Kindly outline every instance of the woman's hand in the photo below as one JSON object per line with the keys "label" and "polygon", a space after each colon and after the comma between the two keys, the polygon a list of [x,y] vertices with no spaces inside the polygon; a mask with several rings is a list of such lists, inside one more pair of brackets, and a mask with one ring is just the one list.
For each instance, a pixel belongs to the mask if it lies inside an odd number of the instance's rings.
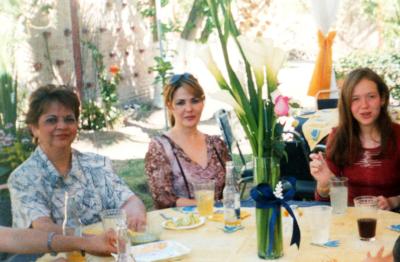
{"label": "woman's hand", "polygon": [[384,249],[382,246],[379,251],[378,251],[376,256],[374,257],[371,256],[370,252],[367,253],[367,258],[362,261],[364,262],[388,262],[393,261],[393,257],[392,254],[389,254],[385,256],[383,256]]}
{"label": "woman's hand", "polygon": [[378,196],[378,206],[380,209],[387,210],[391,210],[399,206],[400,206],[400,196],[396,196],[387,198],[383,196]]}
{"label": "woman's hand", "polygon": [[127,217],[127,225],[129,229],[139,232],[144,231],[146,224],[146,210],[144,205],[142,201],[136,196],[132,196],[125,202],[122,208],[125,210]]}
{"label": "woman's hand", "polygon": [[314,153],[310,155],[311,160],[310,164],[310,168],[311,174],[315,179],[318,183],[319,186],[324,187],[328,187],[329,183],[329,179],[334,175],[330,170],[326,162],[322,153],[321,151],[317,154]]}
{"label": "woman's hand", "polygon": [[107,256],[111,254],[112,253],[117,253],[116,243],[117,237],[116,233],[113,229],[109,229],[105,234],[98,235],[94,235],[86,236],[84,242],[83,249],[87,252],[95,255],[102,256]]}

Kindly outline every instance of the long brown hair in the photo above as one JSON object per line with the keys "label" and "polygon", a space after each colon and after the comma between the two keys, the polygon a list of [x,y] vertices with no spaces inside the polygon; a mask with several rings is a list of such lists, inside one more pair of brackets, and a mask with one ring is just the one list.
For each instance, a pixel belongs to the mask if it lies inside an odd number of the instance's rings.
{"label": "long brown hair", "polygon": [[389,101],[389,89],[381,77],[369,68],[359,68],[350,72],[345,80],[342,88],[338,105],[339,117],[339,123],[335,133],[328,142],[328,147],[329,149],[328,156],[337,166],[342,167],[353,164],[363,151],[360,136],[360,127],[358,122],[352,114],[351,109],[352,97],[355,87],[361,80],[366,79],[374,82],[377,86],[378,92],[380,97],[384,102],[382,106],[378,117],[376,120],[376,127],[380,133],[381,143],[380,153],[377,157],[382,157],[387,152],[389,139],[393,139],[393,135],[392,122],[387,109]]}
{"label": "long brown hair", "polygon": [[[184,73],[182,74],[176,74],[172,76],[167,84],[165,85],[163,93],[164,100],[164,104],[167,106],[171,104],[174,96],[175,92],[185,84],[191,87],[193,94],[196,98],[199,98],[204,99],[205,97],[204,91],[198,81],[192,74],[188,73]],[[175,124],[175,119],[172,113],[168,111],[168,115],[170,124],[173,127]]]}

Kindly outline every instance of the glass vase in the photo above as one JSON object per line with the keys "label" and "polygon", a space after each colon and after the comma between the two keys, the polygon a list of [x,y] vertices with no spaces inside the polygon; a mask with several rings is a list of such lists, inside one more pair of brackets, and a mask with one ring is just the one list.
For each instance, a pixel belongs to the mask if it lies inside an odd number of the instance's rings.
{"label": "glass vase", "polygon": [[[269,225],[272,218],[273,210],[272,208],[264,209],[256,208],[257,243],[258,256],[263,259],[276,259],[283,256],[283,245],[281,212],[280,207],[278,208],[276,222],[273,230],[269,230]],[[254,157],[253,161],[254,165],[254,184],[257,185],[263,183],[267,183],[274,189],[280,178],[280,170],[279,163],[273,160],[273,158]],[[270,235],[273,234],[272,248],[270,248]]]}

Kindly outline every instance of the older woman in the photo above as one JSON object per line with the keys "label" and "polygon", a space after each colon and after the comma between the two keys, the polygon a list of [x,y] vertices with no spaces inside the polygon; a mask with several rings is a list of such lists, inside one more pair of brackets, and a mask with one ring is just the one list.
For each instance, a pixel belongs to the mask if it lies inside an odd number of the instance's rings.
{"label": "older woman", "polygon": [[170,119],[171,129],[163,135],[156,137],[150,142],[149,148],[145,158],[145,168],[149,183],[152,195],[156,208],[164,208],[176,206],[182,206],[195,205],[193,188],[192,184],[198,182],[215,180],[215,195],[216,199],[221,199],[224,185],[225,163],[229,158],[229,154],[225,144],[218,136],[210,136],[199,131],[198,126],[204,105],[204,91],[194,76],[188,73],[173,76],[165,87],[163,92],[165,105],[167,106]]}
{"label": "older woman", "polygon": [[317,181],[316,196],[319,201],[329,196],[329,179],[333,176],[346,176],[349,180],[349,202],[352,202],[354,197],[362,195],[373,195],[378,196],[378,206],[383,209],[394,209],[400,207],[400,125],[393,123],[388,113],[389,91],[387,86],[378,74],[367,68],[360,68],[351,72],[346,79],[342,88],[339,103],[339,125],[329,136],[327,147],[327,160],[320,154],[311,154],[311,160],[310,165],[311,173]]}
{"label": "older woman", "polygon": [[31,156],[12,173],[8,181],[11,195],[13,219],[13,226],[21,228],[31,227],[47,231],[62,233],[61,226],[64,216],[64,193],[74,194],[76,202],[75,213],[80,219],[83,224],[90,224],[100,221],[100,212],[106,209],[121,208],[126,211],[128,226],[133,229],[137,229],[144,225],[146,220],[145,208],[142,202],[113,171],[110,160],[102,156],[90,153],[82,153],[70,147],[77,134],[80,104],[77,95],[70,89],[66,87],[58,87],[50,85],[39,88],[31,94],[29,104],[29,110],[26,116],[26,121],[38,146]]}

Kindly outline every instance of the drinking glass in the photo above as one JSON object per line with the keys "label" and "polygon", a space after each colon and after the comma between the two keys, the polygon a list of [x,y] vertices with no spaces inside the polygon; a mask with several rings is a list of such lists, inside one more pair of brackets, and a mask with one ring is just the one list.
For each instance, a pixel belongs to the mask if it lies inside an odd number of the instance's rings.
{"label": "drinking glass", "polygon": [[158,217],[156,217],[148,216],[146,225],[145,230],[144,232],[133,232],[131,235],[131,241],[133,245],[137,245],[155,241],[159,240],[161,235],[162,231],[161,223]]}
{"label": "drinking glass", "polygon": [[343,214],[346,212],[348,200],[348,178],[346,177],[337,177],[335,176],[330,179],[330,197],[331,205],[333,209],[332,212],[335,214]]}
{"label": "drinking glass", "polygon": [[373,241],[375,240],[377,220],[378,202],[377,197],[373,196],[360,196],[355,198],[354,199],[354,205],[355,203],[357,221],[360,240],[365,241]]}
{"label": "drinking glass", "polygon": [[322,245],[329,241],[330,228],[331,220],[332,207],[328,206],[324,206],[313,206],[306,209],[311,233],[311,243],[318,244]]}
{"label": "drinking glass", "polygon": [[200,215],[201,216],[208,217],[212,216],[213,213],[214,199],[215,183],[212,179],[211,181],[194,183],[193,185],[195,197],[197,204],[197,209]]}
{"label": "drinking glass", "polygon": [[100,216],[101,216],[104,231],[106,231],[111,228],[117,231],[118,227],[125,226],[126,228],[126,214],[124,210],[120,209],[109,209],[101,212]]}
{"label": "drinking glass", "polygon": [[126,225],[120,224],[119,224],[116,229],[117,235],[117,257],[116,262],[127,262],[134,261],[131,255],[130,251],[131,243]]}

